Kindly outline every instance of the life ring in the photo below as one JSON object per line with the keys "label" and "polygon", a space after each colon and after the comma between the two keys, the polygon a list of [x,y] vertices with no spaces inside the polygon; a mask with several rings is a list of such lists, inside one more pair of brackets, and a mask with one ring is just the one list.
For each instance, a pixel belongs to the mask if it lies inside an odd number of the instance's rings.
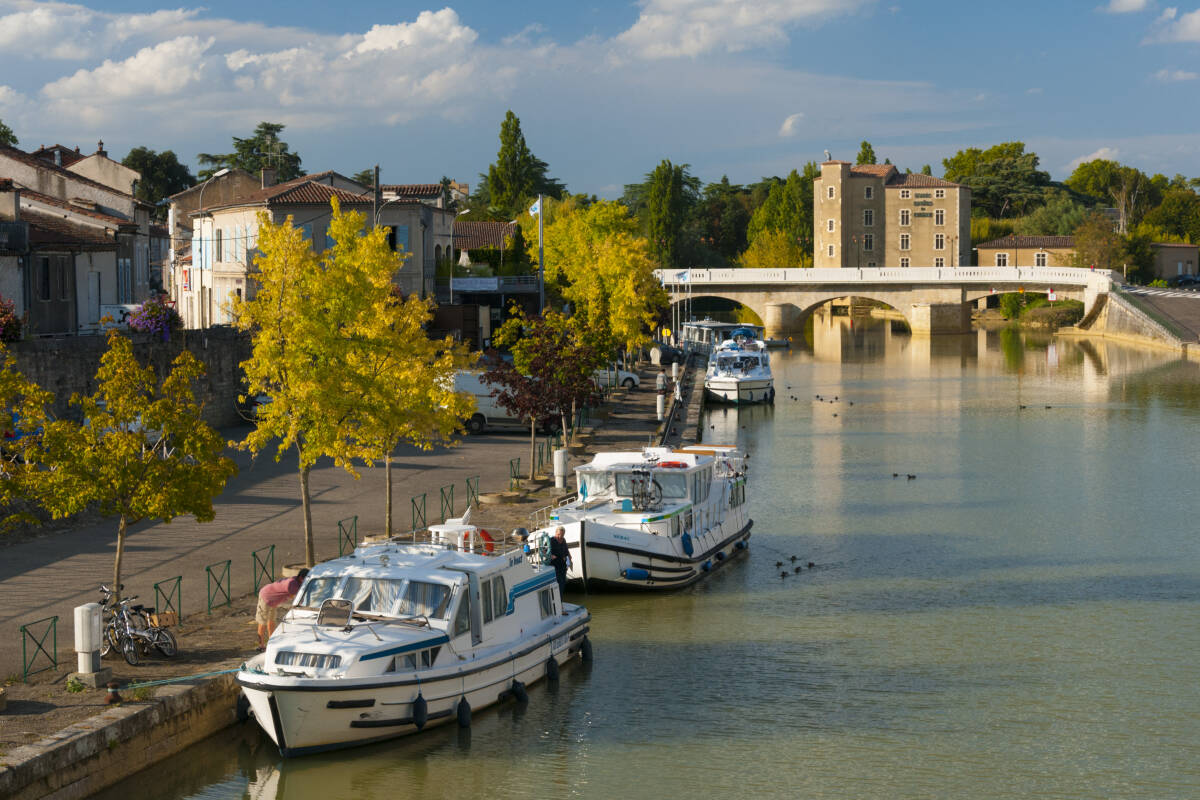
{"label": "life ring", "polygon": [[660,468],[687,468],[688,464],[686,462],[678,461],[668,461],[664,462],[660,462],[656,465]]}
{"label": "life ring", "polygon": [[494,552],[494,540],[486,530],[481,529],[478,531],[483,542],[483,548],[485,552],[490,553]]}

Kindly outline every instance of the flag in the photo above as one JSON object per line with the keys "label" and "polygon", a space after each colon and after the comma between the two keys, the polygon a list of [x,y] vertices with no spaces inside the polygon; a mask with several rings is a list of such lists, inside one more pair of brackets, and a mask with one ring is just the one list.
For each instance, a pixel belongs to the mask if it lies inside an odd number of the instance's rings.
{"label": "flag", "polygon": [[539,199],[533,203],[529,210],[530,215],[535,215],[540,214],[541,208],[541,199],[539,196]]}
{"label": "flag", "polygon": [[676,282],[687,282],[689,274],[687,270],[683,270],[676,274]]}

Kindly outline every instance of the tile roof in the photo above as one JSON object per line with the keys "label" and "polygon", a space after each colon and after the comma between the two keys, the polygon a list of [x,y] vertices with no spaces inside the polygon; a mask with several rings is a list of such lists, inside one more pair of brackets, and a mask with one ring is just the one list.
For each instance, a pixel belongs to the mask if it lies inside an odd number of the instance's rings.
{"label": "tile roof", "polygon": [[853,165],[850,171],[851,175],[864,175],[873,177],[886,178],[897,169],[892,165],[888,164],[880,165],[864,164],[862,165]]}
{"label": "tile roof", "polygon": [[886,181],[886,188],[967,188],[963,185],[920,173],[897,173]]}
{"label": "tile roof", "polygon": [[342,205],[360,205],[372,203],[372,195],[365,193],[357,193],[312,181],[306,176],[294,180],[272,186],[250,193],[239,200],[220,206],[210,206],[207,210],[253,205],[277,206],[282,205],[328,205],[335,196]]}
{"label": "tile roof", "polygon": [[1170,242],[1162,242],[1160,243],[1152,243],[1151,246],[1155,247],[1166,248],[1171,247],[1182,248],[1197,249],[1200,245],[1194,244]]}
{"label": "tile roof", "polygon": [[39,169],[49,170],[84,184],[100,188],[113,194],[148,207],[154,207],[136,200],[133,196],[112,187],[58,166],[44,159],[8,145],[0,144],[0,157],[8,157]]}
{"label": "tile roof", "polygon": [[[66,210],[72,213],[96,219],[114,227],[125,226],[135,226],[134,222],[125,218],[113,216],[49,196],[27,189],[20,189],[22,200],[28,200]],[[50,213],[43,210],[42,213]]]}
{"label": "tile roof", "polygon": [[47,161],[53,164],[54,160],[53,154],[56,150],[61,152],[62,167],[66,167],[87,157],[80,153],[78,146],[73,149],[57,144],[47,147],[43,146],[29,154]]}
{"label": "tile roof", "polygon": [[428,197],[435,198],[440,196],[442,191],[442,187],[440,183],[432,184],[381,184],[381,191],[387,193],[391,193],[401,197]]}
{"label": "tile roof", "polygon": [[511,237],[514,233],[516,225],[510,222],[492,221],[457,221],[454,226],[454,246],[459,249],[466,250],[490,246],[500,248],[503,241],[502,237]]}
{"label": "tile roof", "polygon": [[22,209],[22,220],[29,223],[29,236],[31,248],[35,249],[58,245],[83,249],[114,249],[118,246],[113,233],[89,225],[78,223],[55,215],[27,209]]}
{"label": "tile roof", "polygon": [[982,243],[975,247],[980,248],[996,249],[1001,248],[1031,248],[1068,249],[1074,247],[1074,236],[1068,236],[1028,235],[1030,236],[1011,235]]}

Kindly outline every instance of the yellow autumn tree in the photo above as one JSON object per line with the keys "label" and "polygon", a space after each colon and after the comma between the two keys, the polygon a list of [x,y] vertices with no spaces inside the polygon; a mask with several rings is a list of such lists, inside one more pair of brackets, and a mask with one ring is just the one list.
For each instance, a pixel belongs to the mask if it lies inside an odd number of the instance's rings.
{"label": "yellow autumn tree", "polygon": [[36,460],[36,451],[43,426],[47,420],[46,409],[53,400],[53,395],[30,381],[15,368],[14,359],[0,343],[0,424],[4,429],[4,439],[0,459],[0,507],[3,511],[4,519],[0,521],[0,529],[17,522],[32,520],[25,505],[30,501],[36,503],[38,490],[44,486]]}
{"label": "yellow autumn tree", "polygon": [[786,231],[777,229],[768,229],[760,232],[745,251],[737,259],[737,265],[746,268],[778,269],[783,268],[808,268],[813,266],[812,254],[808,252]]}

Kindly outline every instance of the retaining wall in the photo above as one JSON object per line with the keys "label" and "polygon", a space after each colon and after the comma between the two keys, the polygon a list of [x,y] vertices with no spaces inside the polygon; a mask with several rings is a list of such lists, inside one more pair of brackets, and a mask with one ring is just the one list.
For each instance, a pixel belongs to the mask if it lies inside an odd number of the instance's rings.
{"label": "retaining wall", "polygon": [[236,701],[239,689],[231,673],[191,684],[161,687],[151,702],[115,706],[97,716],[68,727],[40,741],[14,749],[0,758],[0,797],[18,800],[85,798],[229,726],[236,722]]}

